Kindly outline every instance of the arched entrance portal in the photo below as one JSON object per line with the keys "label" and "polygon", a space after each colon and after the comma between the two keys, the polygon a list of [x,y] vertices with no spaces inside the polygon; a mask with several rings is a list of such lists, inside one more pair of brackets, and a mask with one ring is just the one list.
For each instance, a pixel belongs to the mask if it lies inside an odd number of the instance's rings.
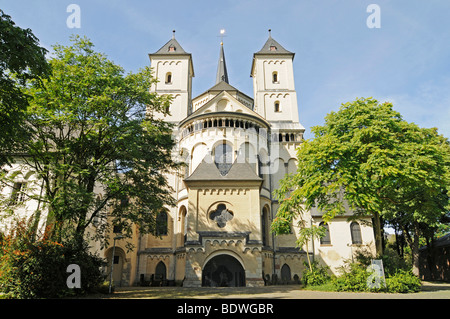
{"label": "arched entrance portal", "polygon": [[235,258],[229,255],[222,254],[212,258],[212,259],[208,261],[203,270],[202,275],[202,286],[207,287],[245,287],[245,273],[244,269],[239,261]]}

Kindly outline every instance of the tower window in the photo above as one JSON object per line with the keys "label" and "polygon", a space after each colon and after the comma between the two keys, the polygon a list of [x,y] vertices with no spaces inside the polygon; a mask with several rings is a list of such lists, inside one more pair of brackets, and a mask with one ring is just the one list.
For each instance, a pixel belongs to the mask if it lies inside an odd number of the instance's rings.
{"label": "tower window", "polygon": [[277,49],[277,47],[272,45],[271,47],[270,45],[270,51],[276,51]]}
{"label": "tower window", "polygon": [[278,71],[277,73],[276,71],[272,73],[272,82],[275,83],[279,83],[278,80]]}
{"label": "tower window", "polygon": [[169,52],[175,52],[176,51],[176,47],[174,46],[170,46],[169,48]]}
{"label": "tower window", "polygon": [[278,101],[277,100],[274,104],[274,111],[277,112],[281,112],[280,107],[280,102]]}
{"label": "tower window", "polygon": [[172,74],[173,73],[170,72],[166,73],[165,84],[172,84]]}

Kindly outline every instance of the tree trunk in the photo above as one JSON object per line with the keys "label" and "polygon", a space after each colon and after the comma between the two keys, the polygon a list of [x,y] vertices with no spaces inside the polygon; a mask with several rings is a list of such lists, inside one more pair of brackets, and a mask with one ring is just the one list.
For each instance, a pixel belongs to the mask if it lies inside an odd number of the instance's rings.
{"label": "tree trunk", "polygon": [[373,223],[375,239],[376,254],[378,257],[382,255],[383,254],[381,225],[380,217],[379,213],[375,212],[374,211],[373,218]]}
{"label": "tree trunk", "polygon": [[412,271],[415,276],[420,277],[419,264],[420,266],[419,257],[419,227],[417,223],[414,223],[414,232],[413,239],[411,247],[412,253]]}
{"label": "tree trunk", "polygon": [[312,273],[312,267],[309,254],[308,241],[306,243],[306,252],[307,260],[309,267],[309,268]]}

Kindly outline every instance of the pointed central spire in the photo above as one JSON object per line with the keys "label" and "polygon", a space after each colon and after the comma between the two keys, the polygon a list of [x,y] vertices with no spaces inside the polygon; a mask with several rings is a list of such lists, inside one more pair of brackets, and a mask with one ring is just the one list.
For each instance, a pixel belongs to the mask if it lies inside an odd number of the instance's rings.
{"label": "pointed central spire", "polygon": [[[228,81],[228,77],[226,65],[224,52],[223,45],[223,38],[222,38],[220,50],[220,53],[218,65],[216,79],[216,84],[220,83],[222,81],[229,83]],[[223,37],[224,30],[221,30],[221,34]]]}

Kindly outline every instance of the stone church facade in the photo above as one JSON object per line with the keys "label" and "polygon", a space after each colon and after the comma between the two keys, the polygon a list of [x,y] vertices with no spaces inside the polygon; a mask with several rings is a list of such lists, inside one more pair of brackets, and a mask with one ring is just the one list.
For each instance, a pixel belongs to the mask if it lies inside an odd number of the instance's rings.
{"label": "stone church facade", "polygon": [[[270,283],[295,283],[301,278],[307,253],[314,259],[331,267],[332,272],[347,259],[351,259],[355,250],[364,247],[373,250],[374,237],[370,223],[347,222],[347,216],[339,217],[329,224],[327,237],[309,247],[309,251],[296,247],[297,226],[293,222],[291,235],[274,236],[270,231],[270,225],[277,212],[278,204],[272,194],[287,173],[294,173],[297,167],[296,150],[303,141],[304,126],[300,125],[293,67],[294,53],[287,50],[269,35],[261,50],[253,54],[251,69],[254,90],[252,98],[231,85],[228,78],[223,43],[221,43],[215,84],[197,97],[192,97],[193,62],[191,54],[186,52],[174,37],[156,52],[149,55],[151,66],[159,82],[150,88],[151,92],[173,95],[170,115],[162,118],[175,124],[174,136],[177,142],[176,157],[188,165],[178,175],[168,176],[178,206],[169,209],[161,220],[168,226],[161,237],[135,234],[136,252],[125,253],[121,241],[117,241],[116,251],[119,270],[115,271],[116,281],[124,285],[147,284],[175,284],[187,287],[212,286],[260,286]],[[317,224],[321,222],[321,212],[310,212],[308,219]],[[105,255],[111,256],[110,248]]]}

